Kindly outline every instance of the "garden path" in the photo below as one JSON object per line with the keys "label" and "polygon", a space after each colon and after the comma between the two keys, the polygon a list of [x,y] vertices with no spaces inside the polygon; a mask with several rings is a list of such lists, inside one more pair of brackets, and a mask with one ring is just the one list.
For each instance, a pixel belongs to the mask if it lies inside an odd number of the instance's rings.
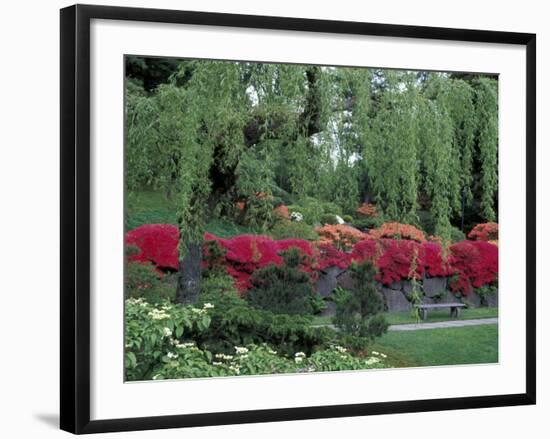
{"label": "garden path", "polygon": [[470,326],[484,325],[491,324],[498,324],[498,318],[496,317],[494,318],[488,318],[464,320],[453,320],[438,322],[427,323],[390,325],[388,329],[390,331],[409,331],[430,329],[447,328]]}
{"label": "garden path", "polygon": [[[487,318],[464,320],[452,320],[439,322],[425,323],[402,324],[392,325],[388,327],[388,331],[409,331],[433,329],[461,327],[494,324],[498,324],[498,317],[493,318]],[[333,324],[326,324],[324,325],[314,325],[314,327],[328,327],[333,329],[337,329]]]}

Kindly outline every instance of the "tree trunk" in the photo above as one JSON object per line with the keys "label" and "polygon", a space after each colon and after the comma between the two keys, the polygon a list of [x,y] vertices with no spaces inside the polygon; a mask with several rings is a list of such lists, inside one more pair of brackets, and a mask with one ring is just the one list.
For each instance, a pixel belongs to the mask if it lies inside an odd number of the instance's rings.
{"label": "tree trunk", "polygon": [[179,270],[177,294],[177,302],[184,304],[189,304],[196,303],[198,300],[200,292],[202,249],[202,243],[186,243],[186,255],[179,263]]}

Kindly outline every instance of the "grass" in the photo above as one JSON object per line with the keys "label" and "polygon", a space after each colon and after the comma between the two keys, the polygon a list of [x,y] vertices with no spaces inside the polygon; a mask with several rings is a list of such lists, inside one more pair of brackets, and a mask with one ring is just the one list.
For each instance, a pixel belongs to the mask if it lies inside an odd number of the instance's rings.
{"label": "grass", "polygon": [[[125,229],[128,231],[145,224],[177,224],[177,208],[175,199],[168,199],[162,192],[154,191],[144,191],[139,193],[129,194],[126,201],[126,216]],[[222,238],[229,238],[237,235],[251,233],[257,234],[262,232],[255,229],[240,225],[221,219],[214,219],[206,227],[206,231]]]}
{"label": "grass", "polygon": [[[476,319],[485,318],[498,317],[498,308],[481,307],[479,308],[469,308],[461,310],[458,320]],[[403,313],[385,313],[385,316],[389,324],[393,325],[400,324],[417,323],[416,318],[409,312],[405,312]],[[438,322],[451,320],[448,309],[444,310],[429,310],[428,317],[424,322]],[[323,316],[315,316],[313,323],[315,325],[319,325],[332,324],[331,317]]]}
{"label": "grass", "polygon": [[389,332],[376,341],[372,349],[385,353],[388,357],[388,364],[397,367],[408,367],[448,365],[494,363],[498,361],[498,325],[480,325],[463,327],[412,331],[395,331]]}

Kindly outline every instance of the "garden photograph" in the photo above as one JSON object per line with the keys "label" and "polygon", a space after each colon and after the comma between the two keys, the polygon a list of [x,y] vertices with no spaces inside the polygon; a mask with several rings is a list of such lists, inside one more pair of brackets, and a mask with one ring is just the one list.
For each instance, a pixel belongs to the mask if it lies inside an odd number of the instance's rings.
{"label": "garden photograph", "polygon": [[498,75],[478,73],[401,70],[372,67],[309,65],[125,55],[124,222],[124,368],[124,381],[138,381],[354,371],[382,369],[499,363],[498,304]]}

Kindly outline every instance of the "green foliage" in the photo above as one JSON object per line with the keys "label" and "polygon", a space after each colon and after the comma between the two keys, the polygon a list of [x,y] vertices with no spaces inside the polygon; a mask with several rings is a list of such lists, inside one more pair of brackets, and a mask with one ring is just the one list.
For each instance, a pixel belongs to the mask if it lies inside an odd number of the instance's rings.
{"label": "green foliage", "polygon": [[267,345],[256,345],[252,344],[245,346],[235,346],[233,354],[217,354],[213,355],[207,351],[202,351],[194,345],[177,348],[170,358],[164,358],[162,366],[155,371],[154,380],[169,379],[245,375],[257,375],[279,373],[304,373],[311,372],[375,369],[385,367],[383,354],[373,355],[366,358],[355,357],[339,346],[332,346],[325,350],[316,352],[309,359],[303,352],[296,352],[293,358],[281,356]]}
{"label": "green foliage", "polygon": [[210,323],[209,307],[197,308],[172,304],[167,302],[155,306],[140,298],[130,298],[125,300],[125,369],[126,379],[131,381],[136,380],[151,379],[154,374],[154,370],[159,362],[169,358],[172,350],[180,344],[179,340],[189,332],[201,333],[207,329]]}
{"label": "green foliage", "polygon": [[374,229],[379,227],[385,222],[382,216],[372,217],[364,216],[353,218],[352,222],[353,226],[361,230],[368,229]]}
{"label": "green foliage", "polygon": [[[352,214],[363,199],[373,200],[386,220],[417,224],[419,211],[430,211],[433,231],[426,230],[446,238],[452,233],[450,227],[461,212],[463,198],[469,221],[496,219],[497,182],[498,110],[497,80],[479,75],[465,77],[444,73],[352,68],[327,69],[313,66],[186,60],[157,63],[148,58],[132,57],[130,77],[126,82],[126,186],[129,192],[151,189],[163,190],[178,212],[178,216],[159,211],[151,220],[179,222],[183,243],[199,243],[206,224],[215,217],[235,218],[235,200],[247,200],[247,207],[238,219],[241,224],[264,232],[273,225],[273,198],[256,198],[257,192],[280,197],[291,209],[304,214],[304,221],[311,225],[319,225],[324,214]],[[129,217],[127,228],[142,220],[137,212]],[[139,78],[156,83],[155,87],[141,87]],[[327,209],[326,202],[335,203]]]}
{"label": "green foliage", "polygon": [[338,222],[336,218],[336,215],[332,214],[328,213],[330,214],[323,214],[320,219],[321,224],[326,225],[324,224],[329,224],[333,225],[338,224]]}
{"label": "green foliage", "polygon": [[384,71],[385,85],[384,91],[379,95],[379,106],[366,136],[363,153],[368,167],[367,172],[372,192],[376,200],[378,208],[391,220],[407,223],[415,220],[419,187],[419,154],[416,140],[418,131],[417,125],[418,117],[417,110],[420,96],[413,84],[414,80],[411,73],[407,72]]}
{"label": "green foliage", "polygon": [[148,302],[154,304],[174,300],[176,291],[175,283],[171,275],[162,275],[156,270],[152,264],[143,264],[135,262],[126,264],[125,281],[125,298],[142,298]]}
{"label": "green foliage", "polygon": [[485,285],[475,289],[475,293],[479,295],[481,302],[482,305],[487,306],[488,304],[488,297],[497,293],[498,289],[498,287],[497,286],[489,285]]}
{"label": "green foliage", "polygon": [[254,307],[270,311],[276,314],[313,314],[313,302],[316,295],[309,275],[298,269],[306,256],[302,255],[296,247],[280,253],[284,260],[282,265],[271,264],[254,272],[250,278],[253,288],[246,293],[246,300]]}
{"label": "green foliage", "polygon": [[351,267],[351,274],[354,281],[354,287],[351,292],[337,287],[334,299],[336,306],[336,311],[334,319],[334,324],[343,331],[344,334],[357,338],[362,337],[360,341],[366,344],[372,341],[386,332],[388,325],[382,313],[384,306],[382,296],[376,287],[375,278],[376,270],[374,266],[369,260],[360,264],[353,264]]}
{"label": "green foliage", "polygon": [[247,301],[239,297],[233,286],[233,280],[228,274],[203,278],[200,304],[212,303],[214,307],[209,313],[213,319],[207,332],[189,336],[202,348],[215,352],[231,353],[235,346],[267,343],[282,354],[291,355],[297,351],[310,353],[321,347],[328,341],[331,331],[326,328],[312,328],[310,316],[277,314],[249,306]]}
{"label": "green foliage", "polygon": [[350,215],[345,214],[345,215],[342,216],[342,219],[347,223],[352,223],[353,221],[353,217]]}
{"label": "green foliage", "polygon": [[318,241],[319,236],[312,226],[302,221],[300,222],[282,220],[275,223],[275,225],[269,230],[269,234],[275,239],[287,239],[291,238],[302,239],[312,241]]}
{"label": "green foliage", "polygon": [[466,239],[466,234],[456,227],[451,226],[450,231],[450,238],[453,243],[456,243],[462,241]]}
{"label": "green foliage", "polygon": [[494,208],[495,202],[495,198],[498,188],[498,90],[496,82],[487,78],[479,78],[476,83],[476,104],[475,106],[478,125],[477,137],[478,141],[479,159],[481,166],[481,177],[480,186],[481,190],[480,201],[480,206],[483,217],[486,221],[496,221],[496,213]]}

